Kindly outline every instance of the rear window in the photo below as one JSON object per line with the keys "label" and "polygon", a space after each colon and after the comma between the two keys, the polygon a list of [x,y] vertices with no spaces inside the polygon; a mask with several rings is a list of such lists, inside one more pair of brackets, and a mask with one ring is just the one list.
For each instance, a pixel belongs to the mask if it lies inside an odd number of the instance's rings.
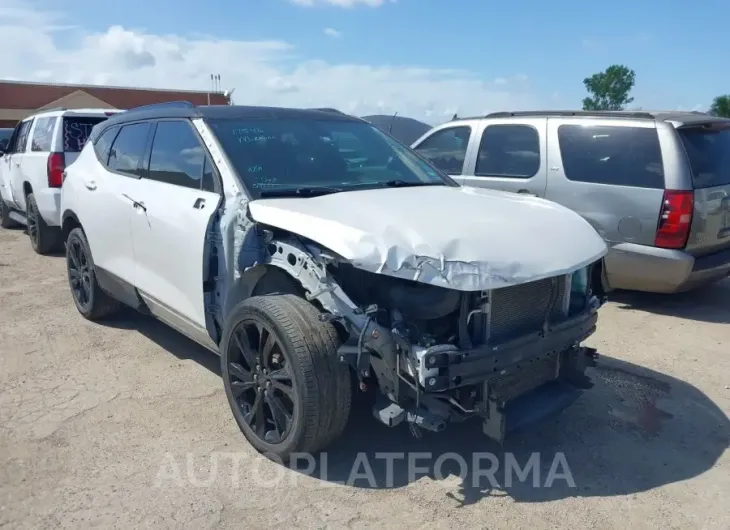
{"label": "rear window", "polygon": [[94,126],[106,120],[106,117],[63,117],[63,152],[80,152],[83,148]]}
{"label": "rear window", "polygon": [[57,121],[56,117],[37,118],[31,141],[31,151],[36,152],[48,152],[52,150],[52,144],[53,134]]}
{"label": "rear window", "polygon": [[696,128],[678,129],[679,135],[685,148],[691,169],[695,188],[705,188],[726,185],[730,185],[730,128],[718,129]]}
{"label": "rear window", "polygon": [[659,142],[655,128],[581,125],[561,125],[558,129],[558,137],[565,176],[572,181],[633,187],[664,189],[664,172]]}

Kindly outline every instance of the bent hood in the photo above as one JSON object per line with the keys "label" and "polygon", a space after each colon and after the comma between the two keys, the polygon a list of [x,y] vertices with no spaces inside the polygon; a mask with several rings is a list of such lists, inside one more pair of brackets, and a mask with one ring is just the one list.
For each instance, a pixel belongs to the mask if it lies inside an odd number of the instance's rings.
{"label": "bent hood", "polygon": [[464,187],[425,186],[421,187],[375,189],[338,193],[312,198],[277,198],[256,200],[249,203],[251,216],[259,223],[286,230],[312,240],[338,254],[359,268],[372,272],[462,291],[475,291],[504,287],[570,273],[599,259],[607,252],[606,244],[589,223],[573,211],[547,200],[499,191]]}

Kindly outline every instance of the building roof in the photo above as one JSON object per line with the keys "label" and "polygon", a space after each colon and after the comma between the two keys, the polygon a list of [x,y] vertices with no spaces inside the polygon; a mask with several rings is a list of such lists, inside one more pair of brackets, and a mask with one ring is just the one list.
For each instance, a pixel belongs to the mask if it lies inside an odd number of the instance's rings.
{"label": "building roof", "polygon": [[[202,91],[168,90],[141,88],[85,85],[48,84],[12,81],[0,81],[0,108],[9,109],[38,109],[77,91],[81,91],[101,100],[118,109],[128,109],[144,105],[153,104],[177,100],[185,100],[197,105],[203,105],[208,104],[208,92]],[[228,105],[228,98],[223,94],[210,92],[210,103],[216,105]]]}

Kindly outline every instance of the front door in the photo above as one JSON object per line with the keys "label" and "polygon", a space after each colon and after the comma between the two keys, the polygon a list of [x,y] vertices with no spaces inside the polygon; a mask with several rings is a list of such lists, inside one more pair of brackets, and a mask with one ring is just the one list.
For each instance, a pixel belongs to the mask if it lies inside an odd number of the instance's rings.
{"label": "front door", "polygon": [[465,166],[469,165],[473,157],[470,147],[470,139],[473,135],[474,124],[470,122],[455,122],[432,130],[413,144],[413,149],[456,181],[461,182]]}
{"label": "front door", "polygon": [[136,264],[135,273],[135,284],[151,310],[161,319],[204,345],[210,345],[211,340],[206,330],[206,312],[203,289],[205,265],[205,242],[211,219],[218,207],[221,199],[220,187],[208,154],[191,123],[186,120],[163,120],[158,122],[154,131],[148,166],[140,182],[140,187],[133,198],[136,204],[131,223]]}

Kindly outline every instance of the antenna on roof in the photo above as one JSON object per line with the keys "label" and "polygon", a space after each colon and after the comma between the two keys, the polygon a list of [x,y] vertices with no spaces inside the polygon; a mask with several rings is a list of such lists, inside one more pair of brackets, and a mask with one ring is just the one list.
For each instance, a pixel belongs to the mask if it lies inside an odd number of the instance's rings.
{"label": "antenna on roof", "polygon": [[398,112],[396,111],[392,118],[390,123],[388,133],[390,134],[392,131],[392,129],[396,116],[397,118]]}
{"label": "antenna on roof", "polygon": [[458,119],[458,113],[455,113],[452,118],[452,122],[453,121]]}

